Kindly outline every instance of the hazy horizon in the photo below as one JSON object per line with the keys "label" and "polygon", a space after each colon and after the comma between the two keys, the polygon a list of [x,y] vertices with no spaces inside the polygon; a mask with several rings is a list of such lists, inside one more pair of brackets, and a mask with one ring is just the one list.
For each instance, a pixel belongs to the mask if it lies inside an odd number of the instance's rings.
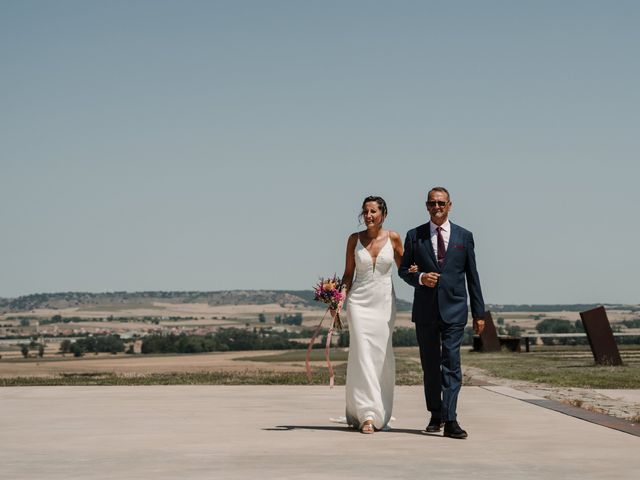
{"label": "hazy horizon", "polygon": [[[112,294],[138,294],[161,293],[206,293],[231,292],[237,291],[242,292],[304,292],[313,293],[313,289],[245,289],[240,288],[236,289],[206,290],[155,290],[135,291],[131,290],[127,291],[122,290],[104,291],[100,292],[92,291],[71,291],[49,292],[35,292],[15,297],[0,297],[0,299],[7,300],[30,296],[43,295],[85,294],[93,295]],[[561,306],[582,305],[608,305],[635,306],[640,304],[636,303],[602,302],[572,303],[554,303],[550,304],[540,303],[518,303],[508,302],[500,303],[486,302],[490,305],[496,305],[533,306],[537,305],[544,306],[552,306],[557,305]],[[406,301],[411,303],[412,299],[398,297],[399,300]],[[318,308],[323,308],[321,304]]]}
{"label": "hazy horizon", "polygon": [[[485,301],[492,304],[638,303],[639,255],[633,249],[640,238],[640,225],[635,219],[640,208],[640,119],[639,3],[627,1],[453,2],[284,1],[169,1],[25,0],[18,2],[0,1],[0,107],[0,269],[0,297],[11,298],[36,292],[264,289],[311,289],[319,277],[343,272],[347,236],[360,228],[357,217],[364,196],[383,195],[390,207],[385,226],[401,234],[428,220],[424,203],[429,187],[445,185],[452,193],[451,221],[472,231]],[[393,274],[397,296],[410,300],[413,290]]]}

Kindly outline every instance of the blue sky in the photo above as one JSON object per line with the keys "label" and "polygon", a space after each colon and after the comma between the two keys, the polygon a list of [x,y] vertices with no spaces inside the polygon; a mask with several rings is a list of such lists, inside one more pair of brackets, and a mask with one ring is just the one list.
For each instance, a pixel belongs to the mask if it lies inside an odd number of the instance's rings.
{"label": "blue sky", "polygon": [[[490,303],[640,303],[636,281],[640,265],[638,252],[640,65],[638,58],[640,3],[629,1],[445,2],[299,1],[0,1],[0,221],[0,297],[59,291],[273,289],[309,289],[321,275],[343,272],[346,237],[358,228],[357,214],[364,196],[383,195],[390,206],[386,225],[402,234],[426,220],[425,195],[430,186],[445,185],[453,195],[452,221],[473,230],[485,300]],[[396,277],[397,295],[410,299],[411,289]]]}

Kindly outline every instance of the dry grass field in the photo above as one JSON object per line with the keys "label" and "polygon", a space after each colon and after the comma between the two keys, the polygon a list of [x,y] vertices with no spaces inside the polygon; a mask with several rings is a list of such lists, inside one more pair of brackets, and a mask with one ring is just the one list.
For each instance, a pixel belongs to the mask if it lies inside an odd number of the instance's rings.
{"label": "dry grass field", "polygon": [[115,317],[140,318],[145,317],[193,317],[207,319],[235,318],[249,320],[256,319],[259,314],[273,315],[287,313],[301,312],[305,314],[318,314],[319,309],[301,309],[295,305],[268,304],[252,305],[211,305],[204,303],[173,303],[153,301],[146,303],[140,303],[135,305],[127,304],[120,307],[111,305],[85,306],[56,309],[50,309],[40,308],[24,312],[8,313],[0,316],[0,321],[9,317],[33,317],[50,318],[55,315],[66,317],[96,318]]}
{"label": "dry grass field", "polygon": [[[39,359],[33,358],[26,359],[16,358],[0,360],[0,378],[25,377],[53,377],[65,374],[110,373],[118,375],[151,375],[161,373],[183,373],[216,371],[229,372],[253,371],[265,369],[265,362],[253,362],[248,359],[253,356],[276,355],[283,352],[279,351],[242,351],[240,352],[220,352],[197,354],[173,355],[130,355],[122,353],[114,355],[101,353],[97,355],[89,354],[81,358],[75,358],[69,354],[63,358],[58,356]],[[302,371],[305,367],[286,364],[268,363],[267,369],[277,371]],[[237,358],[247,359],[242,361]]]}

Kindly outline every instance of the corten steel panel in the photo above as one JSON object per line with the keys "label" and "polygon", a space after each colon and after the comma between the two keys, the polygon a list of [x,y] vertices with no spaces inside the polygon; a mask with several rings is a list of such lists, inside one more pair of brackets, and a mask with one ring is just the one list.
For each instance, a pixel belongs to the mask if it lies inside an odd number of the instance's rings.
{"label": "corten steel panel", "polygon": [[493,322],[492,317],[490,311],[486,311],[484,317],[485,324],[484,329],[480,336],[481,341],[482,345],[481,351],[485,352],[500,351],[501,347],[500,343],[495,326]]}
{"label": "corten steel panel", "polygon": [[604,307],[601,306],[581,313],[580,315],[594,358],[596,364],[617,366],[623,364]]}

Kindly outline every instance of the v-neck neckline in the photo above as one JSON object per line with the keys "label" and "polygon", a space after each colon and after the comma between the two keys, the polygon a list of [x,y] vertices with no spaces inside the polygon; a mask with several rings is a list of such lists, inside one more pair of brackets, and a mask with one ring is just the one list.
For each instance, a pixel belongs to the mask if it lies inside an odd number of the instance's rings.
{"label": "v-neck neckline", "polygon": [[382,251],[386,246],[390,239],[390,234],[387,235],[387,239],[386,240],[380,249],[380,250],[374,259],[371,253],[362,242],[360,237],[360,233],[358,233],[358,240],[360,244],[363,248],[368,254],[372,261],[372,271],[375,272],[376,265],[377,261],[377,259]]}

